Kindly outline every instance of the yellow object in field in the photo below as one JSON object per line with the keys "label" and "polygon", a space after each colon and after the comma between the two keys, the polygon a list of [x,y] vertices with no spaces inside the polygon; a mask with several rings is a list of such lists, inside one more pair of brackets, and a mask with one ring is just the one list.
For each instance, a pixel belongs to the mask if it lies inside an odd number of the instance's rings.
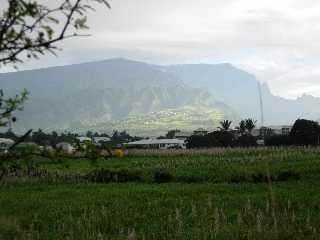
{"label": "yellow object in field", "polygon": [[115,151],[115,155],[118,159],[122,159],[124,156],[124,151],[121,149],[116,149]]}

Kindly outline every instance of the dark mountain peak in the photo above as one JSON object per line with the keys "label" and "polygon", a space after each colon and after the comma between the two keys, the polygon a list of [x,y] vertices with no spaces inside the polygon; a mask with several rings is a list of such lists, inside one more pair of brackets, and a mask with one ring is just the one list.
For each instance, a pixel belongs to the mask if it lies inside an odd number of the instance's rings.
{"label": "dark mountain peak", "polygon": [[0,72],[0,76],[7,75],[15,75],[19,74],[22,75],[30,73],[30,72],[35,73],[41,73],[51,71],[67,71],[71,69],[87,69],[105,67],[111,67],[116,65],[123,66],[127,65],[126,66],[138,67],[138,66],[142,67],[149,66],[149,67],[153,66],[143,62],[121,58],[112,58],[110,59],[87,62],[71,64],[58,66],[53,66],[42,68],[27,70],[23,70],[15,72],[1,73]]}
{"label": "dark mountain peak", "polygon": [[[169,122],[178,126],[169,125],[173,128],[179,128],[183,121],[191,121],[182,126],[193,127],[195,122],[199,125],[213,125],[214,123],[210,115],[220,119],[234,119],[235,114],[228,106],[232,107],[243,118],[260,119],[260,100],[258,82],[254,76],[229,63],[213,64],[192,64],[160,66],[122,58],[107,59],[107,60],[63,66],[5,74],[0,74],[0,85],[7,95],[12,96],[20,92],[25,88],[32,93],[23,113],[23,122],[26,128],[51,127],[59,128],[70,126],[71,122],[108,124],[112,121],[116,130],[120,120],[124,127],[131,125],[132,129],[141,124],[136,124],[142,113],[146,122],[154,122],[155,128],[160,122],[156,120],[157,113],[162,112],[160,120],[165,122],[164,116],[173,116]],[[262,82],[263,101],[266,124],[289,124],[300,116],[311,119],[320,118],[320,99],[310,96],[303,96],[295,100],[289,100],[272,95],[267,84]],[[133,115],[134,123],[129,119]],[[192,115],[188,115],[189,109]]]}
{"label": "dark mountain peak", "polygon": [[[120,58],[99,61],[21,72],[8,75],[0,74],[1,88],[9,95],[13,95],[25,88],[31,93],[30,97],[25,106],[25,111],[18,114],[20,129],[35,128],[41,128],[54,130],[67,129],[77,131],[77,127],[94,128],[96,123],[107,131],[122,128],[134,130],[134,128],[142,130],[143,121],[154,123],[154,129],[150,128],[149,131],[158,131],[159,124],[164,128],[169,127],[173,129],[179,127],[179,121],[185,123],[185,128],[193,128],[194,124],[212,125],[222,116],[229,119],[234,119],[237,115],[231,108],[218,102],[211,94],[202,89],[196,89],[185,84],[179,77],[162,67],[141,62]],[[160,123],[157,116],[162,116]],[[168,122],[163,118],[168,115]],[[74,126],[75,122],[82,123]],[[132,116],[135,121],[130,121]]]}

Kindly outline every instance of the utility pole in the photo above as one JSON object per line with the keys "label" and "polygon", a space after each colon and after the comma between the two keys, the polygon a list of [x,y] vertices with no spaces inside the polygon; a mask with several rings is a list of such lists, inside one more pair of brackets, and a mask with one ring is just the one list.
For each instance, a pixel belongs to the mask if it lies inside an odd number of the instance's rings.
{"label": "utility pole", "polygon": [[261,133],[263,141],[263,145],[265,142],[265,136],[264,119],[264,108],[263,104],[262,91],[260,82],[258,82],[258,90],[259,94],[260,106],[261,122]]}
{"label": "utility pole", "polygon": [[260,106],[261,122],[263,128],[264,126],[264,108],[262,94],[261,84],[258,82],[259,100],[260,98]]}

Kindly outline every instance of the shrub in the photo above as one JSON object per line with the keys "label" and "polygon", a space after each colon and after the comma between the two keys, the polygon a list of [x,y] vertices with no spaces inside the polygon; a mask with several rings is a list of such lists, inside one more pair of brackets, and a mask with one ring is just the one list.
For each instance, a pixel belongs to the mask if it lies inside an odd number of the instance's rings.
{"label": "shrub", "polygon": [[179,176],[177,179],[178,182],[187,183],[194,183],[201,182],[201,179],[198,177],[194,175],[182,175],[184,176]]}
{"label": "shrub", "polygon": [[56,154],[55,155],[55,150],[47,147],[45,147],[42,152],[42,156],[46,158],[51,159],[55,158]]}
{"label": "shrub", "polygon": [[275,135],[273,136],[268,136],[270,137],[266,138],[265,143],[266,146],[288,146],[292,144],[292,142],[290,136],[284,135]]}
{"label": "shrub", "polygon": [[142,175],[143,174],[139,171],[134,171],[130,170],[130,171],[126,169],[123,169],[117,172],[116,173],[117,182],[138,182],[143,180]]}
{"label": "shrub", "polygon": [[100,183],[121,182],[121,183],[128,182],[138,182],[143,180],[142,175],[142,173],[138,171],[130,171],[126,169],[124,169],[116,171],[102,168],[103,169],[98,169],[93,171],[86,175],[86,179],[90,181]]}
{"label": "shrub", "polygon": [[299,119],[295,121],[295,122],[290,133],[290,137],[292,141],[293,144],[298,145],[318,145],[319,143],[320,131],[320,127],[318,123],[314,121],[302,119]]}
{"label": "shrub", "polygon": [[232,175],[230,178],[229,182],[232,183],[238,183],[249,182],[247,177],[243,175]]}
{"label": "shrub", "polygon": [[267,174],[263,173],[253,173],[248,175],[244,174],[241,174],[233,175],[229,178],[228,182],[231,183],[243,183],[247,182],[258,183],[266,183],[270,180],[272,182],[280,182],[292,180],[299,180],[301,177],[299,173],[294,171],[288,170],[289,171],[284,171],[279,173],[268,176]]}
{"label": "shrub", "polygon": [[257,146],[257,138],[249,134],[244,134],[240,136],[237,140],[237,144],[238,146],[247,147]]}
{"label": "shrub", "polygon": [[296,180],[300,180],[301,176],[300,177],[300,173],[297,172],[292,170],[288,170],[288,171],[281,172],[277,177],[277,181],[281,181]]}
{"label": "shrub", "polygon": [[157,183],[164,183],[171,182],[173,179],[173,175],[166,170],[167,169],[158,169],[154,171],[154,182]]}

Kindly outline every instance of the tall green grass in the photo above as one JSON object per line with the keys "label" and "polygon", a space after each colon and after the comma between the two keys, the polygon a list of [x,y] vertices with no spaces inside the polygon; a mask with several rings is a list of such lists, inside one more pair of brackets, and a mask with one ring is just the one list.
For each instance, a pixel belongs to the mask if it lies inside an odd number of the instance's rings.
{"label": "tall green grass", "polygon": [[272,204],[267,185],[261,184],[222,184],[218,185],[210,184],[173,184],[153,185],[137,184],[91,185],[49,185],[5,187],[1,189],[0,206],[0,239],[129,239],[194,239],[317,239],[319,227],[319,205],[320,189],[318,185],[311,185],[304,183],[282,183],[273,185],[276,198],[276,205]]}
{"label": "tall green grass", "polygon": [[96,182],[133,182],[148,183],[169,182],[192,183],[198,182],[225,183],[235,183],[250,182],[255,183],[267,181],[267,168],[270,172],[271,181],[277,181],[319,179],[320,164],[318,148],[291,148],[269,149],[263,148],[261,149],[231,149],[209,155],[185,155],[179,156],[157,155],[144,156],[130,155],[123,159],[99,159],[93,163],[93,162],[87,159],[73,159],[63,158],[58,161],[49,159],[36,157],[32,160],[33,164],[31,170],[28,164],[20,164],[18,171],[15,174],[19,176],[15,179],[9,176],[9,180],[14,181],[19,181],[24,178],[27,179],[30,175],[32,181],[38,178],[45,182],[69,182],[73,183]]}
{"label": "tall green grass", "polygon": [[21,161],[17,170],[5,177],[0,186],[0,239],[142,239],[319,239],[320,221],[319,211],[320,201],[320,161],[318,148],[289,148],[273,149],[230,149],[208,154],[172,155],[132,155],[120,160],[114,159],[105,160],[101,159],[93,163],[89,160],[61,159],[57,161],[37,157],[32,160],[32,164],[25,164]]}

